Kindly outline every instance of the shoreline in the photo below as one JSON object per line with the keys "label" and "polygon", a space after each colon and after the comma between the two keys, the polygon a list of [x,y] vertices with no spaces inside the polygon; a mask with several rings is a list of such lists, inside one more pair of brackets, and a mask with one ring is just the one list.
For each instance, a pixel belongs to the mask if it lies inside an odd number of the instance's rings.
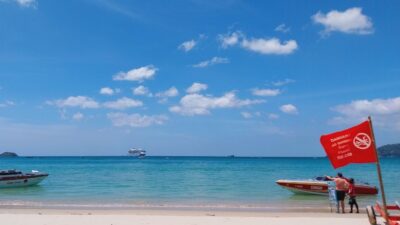
{"label": "shoreline", "polygon": [[[138,205],[126,205],[122,206],[120,205],[116,206],[110,205],[73,205],[69,204],[57,205],[56,204],[50,205],[31,205],[15,204],[11,205],[2,203],[0,206],[0,214],[6,212],[62,212],[88,212],[107,213],[128,214],[140,212],[145,212],[153,214],[180,214],[183,212],[186,214],[193,214],[197,215],[211,212],[230,215],[232,214],[253,215],[278,214],[300,214],[305,213],[328,214],[333,213],[335,210],[334,206],[316,206],[298,205],[296,206],[284,204],[271,204],[267,206],[242,206],[238,207],[223,205],[215,206],[217,205]],[[360,206],[360,212],[365,214],[365,207]],[[346,207],[346,211],[350,208]]]}
{"label": "shoreline", "polygon": [[283,212],[259,212],[215,211],[211,210],[205,211],[157,210],[76,210],[36,209],[0,209],[0,219],[4,224],[25,225],[28,220],[30,225],[41,225],[45,224],[60,225],[76,225],[85,224],[108,225],[129,225],[133,224],[138,225],[189,225],[239,225],[246,224],[259,225],[272,224],[276,225],[293,224],[301,224],[316,225],[326,223],[330,224],[353,225],[369,225],[367,217],[364,213],[356,214],[318,213],[312,212],[305,213]]}
{"label": "shoreline", "polygon": [[229,204],[225,203],[215,204],[197,203],[191,204],[176,204],[166,203],[152,204],[144,203],[122,204],[116,203],[112,204],[108,203],[104,204],[100,203],[77,203],[55,202],[39,202],[33,201],[29,202],[23,201],[2,201],[0,204],[0,211],[5,209],[20,210],[25,210],[29,209],[38,210],[83,210],[106,211],[135,211],[139,210],[152,211],[185,211],[189,212],[204,211],[235,212],[290,212],[310,212],[327,213],[332,212],[328,202],[327,204],[317,204],[279,203],[257,204]]}
{"label": "shoreline", "polygon": [[146,215],[175,216],[219,216],[242,217],[317,217],[315,218],[324,217],[336,217],[341,218],[348,217],[353,218],[366,217],[365,211],[362,211],[358,214],[354,213],[338,214],[333,212],[313,211],[303,212],[295,211],[278,211],[274,212],[268,211],[257,211],[235,210],[229,210],[227,209],[223,210],[209,209],[205,210],[197,209],[186,210],[182,209],[61,209],[39,208],[16,208],[10,209],[0,208],[0,215],[10,214],[39,215]]}

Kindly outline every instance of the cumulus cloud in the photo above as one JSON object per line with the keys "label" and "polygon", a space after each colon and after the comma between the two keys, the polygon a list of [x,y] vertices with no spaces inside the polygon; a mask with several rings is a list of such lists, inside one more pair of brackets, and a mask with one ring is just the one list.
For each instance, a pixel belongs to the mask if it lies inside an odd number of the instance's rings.
{"label": "cumulus cloud", "polygon": [[246,119],[249,119],[253,117],[253,115],[251,113],[247,112],[241,112],[242,117]]}
{"label": "cumulus cloud", "polygon": [[142,85],[139,86],[132,89],[132,93],[135,95],[143,95],[150,96],[152,95],[147,87],[146,87]]}
{"label": "cumulus cloud", "polygon": [[283,113],[290,114],[298,114],[298,110],[297,107],[292,104],[286,104],[281,106],[280,105],[280,109]]}
{"label": "cumulus cloud", "polygon": [[203,68],[214,65],[219,64],[225,64],[230,62],[228,58],[216,57],[211,58],[213,59],[203,61],[197,64],[193,65],[193,67],[199,68]]}
{"label": "cumulus cloud", "polygon": [[316,14],[311,17],[314,23],[323,25],[325,29],[321,34],[328,34],[332,32],[341,32],[351,34],[362,34],[360,35],[370,34],[374,32],[372,20],[367,16],[362,13],[362,8],[354,7],[355,8],[350,8],[344,11],[333,10],[325,14],[321,12],[317,12]]}
{"label": "cumulus cloud", "polygon": [[177,88],[175,87],[171,87],[165,91],[156,93],[156,97],[166,98],[170,97],[174,97],[179,95],[179,92]]}
{"label": "cumulus cloud", "polygon": [[251,119],[252,118],[261,116],[261,113],[259,112],[250,113],[252,112],[244,112],[246,111],[239,113],[241,114],[243,118],[247,119]]}
{"label": "cumulus cloud", "polygon": [[114,126],[121,127],[125,126],[132,127],[147,127],[153,125],[161,125],[165,123],[168,119],[169,118],[163,115],[154,115],[150,116],[146,115],[142,115],[135,113],[136,114],[116,113],[108,113],[107,116],[111,121]]}
{"label": "cumulus cloud", "polygon": [[264,39],[262,38],[254,38],[252,39],[244,39],[241,44],[242,47],[250,51],[256,52],[262,54],[269,54],[284,55],[293,53],[298,47],[297,43],[295,40],[291,40],[283,42],[282,42],[277,38]]}
{"label": "cumulus cloud", "polygon": [[210,114],[210,109],[227,108],[238,108],[255,104],[259,104],[265,102],[264,100],[254,100],[246,99],[242,100],[237,98],[234,92],[229,92],[220,97],[207,96],[196,93],[192,94],[188,94],[181,98],[179,105],[176,105],[169,108],[170,111],[176,113],[187,116],[200,115],[205,115]]}
{"label": "cumulus cloud", "polygon": [[99,108],[100,104],[91,98],[86,96],[71,96],[65,99],[60,99],[52,101],[47,101],[46,103],[50,105],[54,105],[60,108],[73,107],[77,107],[85,109],[88,108]]}
{"label": "cumulus cloud", "polygon": [[192,50],[196,45],[197,43],[196,41],[192,39],[193,40],[186,41],[182,43],[178,46],[178,50],[179,49],[183,51],[188,52]]}
{"label": "cumulus cloud", "polygon": [[83,96],[71,96],[65,99],[60,99],[52,101],[48,101],[46,102],[47,104],[56,106],[56,107],[64,109],[70,107],[76,107],[84,109],[94,109],[102,107],[112,109],[121,110],[129,108],[142,106],[144,104],[140,101],[125,97],[118,99],[119,100],[105,102],[101,104],[89,97]]}
{"label": "cumulus cloud", "polygon": [[35,0],[15,0],[20,6],[25,7],[37,7],[38,2]]}
{"label": "cumulus cloud", "polygon": [[27,8],[37,8],[38,2],[35,0],[0,0],[0,2],[14,2],[18,4],[19,6]]}
{"label": "cumulus cloud", "polygon": [[154,95],[159,98],[160,98],[159,102],[162,103],[164,103],[168,101],[168,98],[175,97],[179,95],[179,92],[177,88],[173,87],[170,88],[165,91],[159,92]]}
{"label": "cumulus cloud", "polygon": [[290,27],[289,27],[284,24],[282,24],[278,25],[275,29],[275,31],[284,33],[288,33],[290,31]]}
{"label": "cumulus cloud", "polygon": [[223,35],[218,36],[221,43],[222,48],[225,48],[233,46],[238,45],[247,50],[255,52],[262,54],[266,54],[285,55],[293,53],[298,47],[297,42],[294,40],[282,41],[277,38],[247,38],[242,32],[238,31],[236,32],[230,33]]}
{"label": "cumulus cloud", "polygon": [[280,87],[278,86],[283,86],[288,84],[296,82],[295,81],[295,80],[287,78],[283,80],[280,80],[272,82],[272,85],[276,86]]}
{"label": "cumulus cloud", "polygon": [[126,72],[119,72],[118,74],[114,75],[113,80],[117,80],[134,81],[142,82],[145,80],[153,78],[158,70],[159,69],[152,65],[149,65],[145,66],[133,69]]}
{"label": "cumulus cloud", "polygon": [[222,35],[218,35],[218,38],[221,43],[221,47],[224,48],[229,48],[227,47],[233,46],[239,43],[241,38],[243,37],[243,34],[239,31],[234,31],[236,32],[232,32]]}
{"label": "cumulus cloud", "polygon": [[13,101],[7,100],[1,103],[0,104],[0,108],[4,108],[12,106],[16,105],[15,104]]}
{"label": "cumulus cloud", "polygon": [[354,123],[359,122],[366,119],[370,115],[372,116],[376,124],[381,126],[393,128],[400,129],[400,97],[396,97],[394,98],[365,100],[356,100],[349,103],[336,106],[331,109],[341,115],[332,119],[329,123],[336,124],[350,124]]}
{"label": "cumulus cloud", "polygon": [[117,92],[119,92],[119,89],[114,90],[114,89],[108,87],[104,87],[100,89],[99,93],[103,95],[112,95],[116,93]]}
{"label": "cumulus cloud", "polygon": [[207,89],[208,87],[208,85],[206,84],[195,82],[190,86],[190,87],[186,89],[186,92],[191,94],[200,92]]}
{"label": "cumulus cloud", "polygon": [[279,119],[279,115],[277,114],[271,113],[269,114],[268,115],[268,119],[273,120]]}
{"label": "cumulus cloud", "polygon": [[128,108],[139,107],[143,105],[143,104],[141,101],[125,97],[124,97],[115,101],[111,101],[103,103],[103,106],[107,108],[119,110],[123,110]]}
{"label": "cumulus cloud", "polygon": [[84,114],[83,114],[79,112],[78,112],[74,114],[73,113],[72,119],[78,121],[82,120],[84,118]]}
{"label": "cumulus cloud", "polygon": [[276,96],[280,94],[282,92],[278,89],[263,89],[255,88],[252,90],[252,94],[256,96],[260,96],[267,97],[267,96],[271,97],[272,96]]}

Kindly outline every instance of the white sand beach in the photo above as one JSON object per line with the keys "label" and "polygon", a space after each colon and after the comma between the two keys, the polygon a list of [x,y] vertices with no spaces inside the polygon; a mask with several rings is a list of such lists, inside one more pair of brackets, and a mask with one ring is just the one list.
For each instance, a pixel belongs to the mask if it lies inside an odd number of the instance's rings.
{"label": "white sand beach", "polygon": [[220,212],[166,211],[151,210],[149,211],[121,211],[105,210],[101,211],[97,210],[61,210],[19,209],[6,210],[4,209],[0,211],[0,218],[1,224],[14,225],[81,225],[85,224],[102,225],[204,225],[241,225],[245,224],[258,225],[276,225],[299,224],[311,225],[324,224],[353,225],[369,225],[366,214],[349,214],[311,213],[264,213],[258,212],[254,213],[250,212]]}

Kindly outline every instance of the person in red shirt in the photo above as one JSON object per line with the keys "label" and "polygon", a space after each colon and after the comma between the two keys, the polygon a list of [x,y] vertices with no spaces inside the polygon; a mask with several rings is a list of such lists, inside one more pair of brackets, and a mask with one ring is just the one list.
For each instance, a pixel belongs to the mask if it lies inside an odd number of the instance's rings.
{"label": "person in red shirt", "polygon": [[352,178],[349,179],[348,193],[349,197],[350,213],[353,213],[353,206],[357,207],[356,208],[356,213],[359,213],[359,208],[356,199],[356,195],[354,183],[354,179]]}

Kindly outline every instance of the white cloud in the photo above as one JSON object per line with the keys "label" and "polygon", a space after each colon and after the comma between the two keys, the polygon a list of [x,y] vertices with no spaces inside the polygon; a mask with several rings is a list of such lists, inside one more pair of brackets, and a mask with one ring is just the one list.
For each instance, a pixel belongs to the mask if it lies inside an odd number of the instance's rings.
{"label": "white cloud", "polygon": [[298,114],[298,110],[297,107],[292,104],[284,104],[286,105],[282,105],[280,108],[280,109],[283,113],[290,114]]}
{"label": "white cloud", "polygon": [[203,61],[197,64],[193,65],[193,67],[199,68],[203,68],[214,65],[219,64],[225,64],[230,62],[228,58],[216,57],[211,58],[213,59]]}
{"label": "white cloud", "polygon": [[193,40],[191,40],[184,42],[178,46],[178,50],[179,49],[183,51],[188,52],[193,49],[196,45],[197,43],[196,41],[192,39]]}
{"label": "white cloud", "polygon": [[344,115],[350,116],[365,115],[373,114],[378,115],[386,115],[396,113],[400,113],[400,97],[395,98],[383,99],[364,100],[360,100],[352,101],[351,103],[343,105],[339,105],[334,108],[334,110]]}
{"label": "white cloud", "polygon": [[287,78],[286,79],[272,82],[272,85],[277,86],[283,86],[288,84],[296,82],[295,81],[295,80]]}
{"label": "white cloud", "polygon": [[36,7],[37,5],[37,1],[35,0],[15,0],[20,6],[27,7]]}
{"label": "white cloud", "polygon": [[156,97],[166,98],[170,97],[174,97],[179,95],[179,92],[177,88],[173,87],[170,88],[165,91],[156,93]]}
{"label": "white cloud", "polygon": [[227,35],[219,35],[218,37],[221,42],[222,49],[240,44],[241,47],[250,51],[256,52],[262,54],[269,54],[284,55],[293,53],[298,47],[296,40],[291,40],[283,42],[277,38],[252,38],[248,39],[242,32],[236,30],[236,32],[225,34]]}
{"label": "white cloud", "polygon": [[0,103],[0,108],[5,108],[6,107],[13,106],[16,104],[12,101],[8,100],[4,101],[6,102]]}
{"label": "white cloud", "polygon": [[137,87],[132,89],[132,91],[134,95],[141,95],[152,96],[152,95],[147,87],[146,87],[142,85],[141,85]]}
{"label": "white cloud", "polygon": [[248,119],[252,118],[253,116],[251,113],[247,112],[241,112],[241,116],[242,114],[243,118]]}
{"label": "white cloud", "polygon": [[340,105],[333,107],[333,110],[339,113],[341,115],[332,119],[329,123],[336,124],[350,124],[354,123],[359,122],[366,119],[370,115],[374,118],[374,123],[380,126],[393,128],[400,129],[400,97],[396,97],[394,98],[381,99],[365,100],[356,100],[351,102],[347,104]]}
{"label": "white cloud", "polygon": [[116,92],[114,90],[108,87],[104,87],[100,89],[99,93],[103,95],[112,95]]}
{"label": "white cloud", "polygon": [[135,107],[139,107],[143,105],[143,104],[141,101],[132,99],[130,98],[124,97],[115,101],[111,101],[103,103],[103,106],[107,108],[119,110],[123,110],[129,108]]}
{"label": "white cloud", "polygon": [[286,33],[290,31],[290,27],[289,27],[284,24],[282,24],[278,25],[275,29],[275,31],[279,32]]}
{"label": "white cloud", "polygon": [[147,127],[153,125],[161,125],[165,123],[168,119],[169,118],[163,115],[156,115],[150,116],[146,115],[142,115],[135,113],[136,114],[116,113],[108,113],[107,116],[112,122],[113,125],[119,127],[125,126],[134,127]]}
{"label": "white cloud", "polygon": [[340,11],[334,10],[331,11],[326,14],[319,12],[312,16],[312,19],[315,23],[323,25],[325,29],[321,34],[328,34],[335,31],[340,32],[352,34],[370,34],[374,32],[373,25],[371,19],[362,13],[362,8],[354,7],[355,8],[350,8],[344,11]]}
{"label": "white cloud", "polygon": [[255,113],[247,112],[241,112],[242,117],[246,119],[250,119],[252,118],[261,116],[261,113],[259,112],[253,112]]}
{"label": "white cloud", "polygon": [[152,65],[148,65],[146,66],[145,66],[133,69],[127,72],[119,72],[118,74],[114,75],[113,80],[117,80],[136,81],[143,82],[144,80],[153,78],[158,70],[158,68],[157,68]]}
{"label": "white cloud", "polygon": [[270,96],[276,96],[280,94],[282,92],[278,89],[260,89],[256,88],[252,90],[252,94],[256,96],[265,96],[263,97]]}
{"label": "white cloud", "polygon": [[268,119],[273,120],[279,119],[279,115],[277,114],[271,113],[269,114],[268,115]]}
{"label": "white cloud", "polygon": [[38,3],[37,0],[0,0],[0,2],[14,2],[18,4],[19,6],[29,8],[35,8],[33,9],[37,8]]}
{"label": "white cloud", "polygon": [[261,38],[257,39],[253,38],[254,39],[244,39],[241,44],[242,47],[248,50],[256,52],[262,54],[272,54],[281,55],[290,54],[294,52],[298,47],[297,42],[294,40],[290,40],[285,42],[281,42],[278,38],[265,39]]}
{"label": "white cloud", "polygon": [[194,83],[190,86],[190,87],[186,89],[186,92],[191,94],[193,93],[197,93],[207,89],[208,87],[208,85],[206,84],[196,82]]}
{"label": "white cloud", "polygon": [[83,114],[79,112],[78,112],[74,114],[73,113],[72,119],[78,121],[82,120],[84,118],[84,114]]}
{"label": "white cloud", "polygon": [[99,108],[99,103],[92,99],[92,98],[84,96],[71,96],[65,99],[60,99],[53,101],[47,101],[46,103],[50,105],[54,105],[60,108],[73,107],[79,107],[84,109],[87,108]]}
{"label": "white cloud", "polygon": [[243,37],[243,35],[240,31],[237,31],[222,35],[218,35],[218,39],[219,39],[221,43],[221,47],[223,48],[227,48],[231,46],[233,46],[239,43],[241,38]]}
{"label": "white cloud", "polygon": [[189,116],[198,115],[203,115],[210,114],[210,109],[227,108],[238,108],[255,104],[259,104],[265,102],[264,100],[254,100],[246,99],[242,100],[237,98],[234,92],[229,92],[224,95],[220,97],[207,96],[195,93],[186,95],[180,100],[180,104],[175,106],[170,107],[170,111],[176,113],[183,115]]}
{"label": "white cloud", "polygon": [[159,92],[154,95],[159,98],[160,98],[159,103],[166,103],[168,100],[168,98],[175,97],[179,95],[179,92],[177,88],[173,87],[170,88],[165,91]]}

